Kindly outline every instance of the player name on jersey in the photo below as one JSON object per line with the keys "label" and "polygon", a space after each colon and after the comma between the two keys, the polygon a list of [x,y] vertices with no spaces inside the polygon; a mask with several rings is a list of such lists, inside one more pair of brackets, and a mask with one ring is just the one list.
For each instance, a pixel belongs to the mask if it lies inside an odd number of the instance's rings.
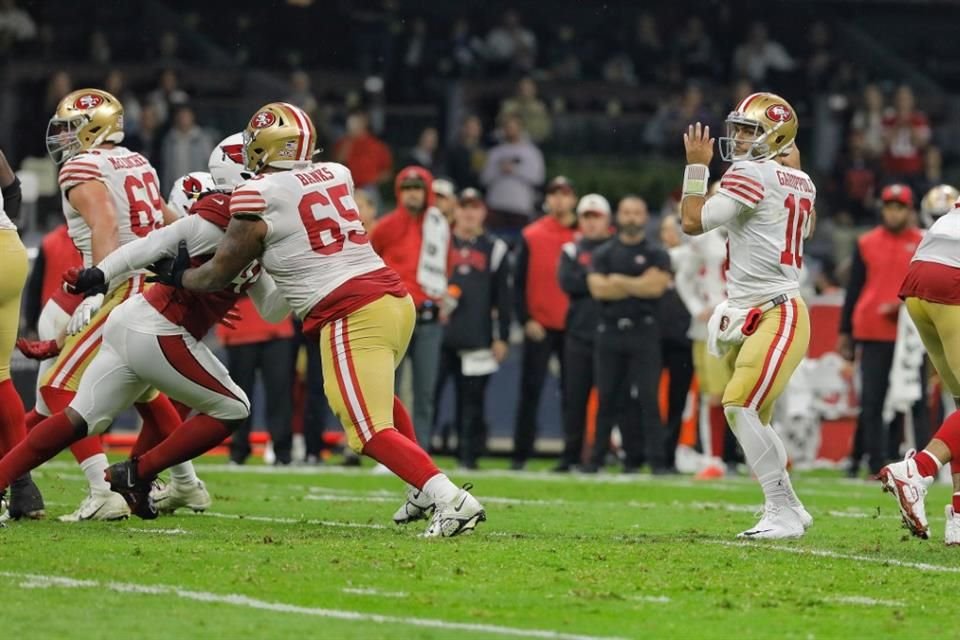
{"label": "player name on jersey", "polygon": [[812,183],[808,178],[801,176],[777,170],[776,175],[780,185],[807,193],[816,193]]}
{"label": "player name on jersey", "polygon": [[294,174],[301,183],[301,184],[305,186],[322,183],[334,179],[335,177],[334,173],[327,167],[321,167],[318,169],[307,172]]}
{"label": "player name on jersey", "polygon": [[114,169],[129,169],[139,167],[146,166],[150,163],[143,156],[137,153],[120,157],[108,157],[108,159]]}

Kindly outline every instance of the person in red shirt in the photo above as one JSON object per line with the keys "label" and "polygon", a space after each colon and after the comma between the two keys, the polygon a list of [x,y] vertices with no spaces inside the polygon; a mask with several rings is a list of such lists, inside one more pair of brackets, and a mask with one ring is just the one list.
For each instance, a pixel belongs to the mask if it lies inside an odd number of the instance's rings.
{"label": "person in red shirt", "polygon": [[[446,288],[445,280],[437,295],[429,295],[424,289],[421,266],[425,224],[429,209],[434,207],[433,176],[424,168],[417,166],[407,166],[398,173],[395,180],[397,208],[381,218],[371,235],[372,247],[389,267],[396,271],[413,300],[417,310],[417,318],[411,342],[405,357],[412,364],[413,386],[413,420],[418,442],[429,452],[433,425],[435,392],[443,335],[443,327],[439,320],[439,297]],[[402,363],[397,371],[396,386],[400,386],[400,376],[405,367]],[[446,255],[449,245],[449,232],[446,243],[438,249]],[[434,208],[437,215],[442,215]]]}
{"label": "person in red shirt", "polygon": [[517,252],[516,269],[514,277],[518,319],[524,327],[524,345],[521,369],[521,389],[515,424],[512,469],[521,470],[532,453],[538,426],[537,419],[540,399],[550,357],[555,354],[562,364],[569,297],[561,288],[557,275],[564,244],[574,240],[578,220],[574,210],[577,200],[573,186],[565,176],[557,176],[547,185],[545,207],[547,214],[523,229]]}
{"label": "person in red shirt", "polygon": [[364,192],[373,200],[378,210],[380,205],[379,186],[389,180],[392,172],[393,160],[389,148],[369,130],[369,118],[365,112],[356,111],[347,116],[347,134],[334,144],[334,159],[349,168],[352,174],[355,188]]}
{"label": "person in red shirt", "polygon": [[[876,475],[887,461],[887,429],[882,416],[895,349],[900,302],[899,289],[908,272],[911,259],[922,238],[922,232],[914,226],[913,193],[907,185],[895,184],[882,189],[882,223],[858,239],[853,254],[848,286],[841,316],[840,334],[836,351],[851,363],[855,356],[854,345],[858,345],[862,384],[861,407],[849,475],[857,475],[862,454],[868,453],[870,473]],[[916,403],[913,413],[916,442],[927,442],[930,434],[929,417],[921,402]],[[925,387],[922,373],[921,385]]]}
{"label": "person in red shirt", "polygon": [[915,99],[911,88],[905,84],[898,88],[894,98],[894,108],[883,118],[883,132],[885,147],[883,158],[883,168],[889,178],[901,180],[908,182],[917,178],[924,172],[924,154],[931,138],[931,129],[926,115],[915,107]]}

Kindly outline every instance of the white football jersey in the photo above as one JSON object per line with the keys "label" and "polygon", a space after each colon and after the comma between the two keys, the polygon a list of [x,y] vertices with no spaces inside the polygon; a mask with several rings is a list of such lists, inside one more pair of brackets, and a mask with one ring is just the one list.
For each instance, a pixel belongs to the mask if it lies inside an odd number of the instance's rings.
{"label": "white football jersey", "polygon": [[358,209],[353,197],[354,187],[350,171],[341,164],[325,162],[321,163],[306,163],[296,169],[260,175],[238,186],[232,194],[230,210],[232,215],[245,214],[260,217],[268,227],[261,259],[262,266],[271,275],[294,311],[302,319],[325,297],[350,279],[385,267],[384,263],[374,251],[360,220]]}
{"label": "white football jersey", "polygon": [[805,172],[787,167],[772,161],[741,161],[734,163],[723,176],[717,195],[732,199],[739,205],[739,213],[725,225],[728,232],[729,266],[727,274],[728,298],[735,307],[750,307],[760,305],[782,294],[798,295],[801,268],[803,264],[803,246],[816,196],[815,185]]}
{"label": "white football jersey", "polygon": [[130,242],[163,225],[163,201],[159,189],[159,181],[155,170],[146,158],[121,146],[110,148],[99,148],[78,154],[64,163],[59,172],[59,181],[69,236],[82,255],[85,267],[93,266],[91,230],[80,214],[69,202],[68,193],[71,188],[90,181],[100,181],[106,186],[116,210],[120,246]]}
{"label": "white football jersey", "polygon": [[958,249],[960,245],[960,200],[958,200],[953,209],[936,220],[933,224],[925,233],[913,257],[913,261],[933,262],[960,269],[960,253]]}
{"label": "white football jersey", "polygon": [[7,230],[15,230],[16,228],[13,223],[7,215],[4,208],[4,201],[3,196],[1,191],[0,193],[0,230],[6,229]]}

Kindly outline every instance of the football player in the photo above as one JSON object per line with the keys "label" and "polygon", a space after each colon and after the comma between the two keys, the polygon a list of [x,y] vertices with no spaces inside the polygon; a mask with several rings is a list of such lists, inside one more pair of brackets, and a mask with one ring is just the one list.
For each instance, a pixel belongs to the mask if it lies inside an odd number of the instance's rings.
{"label": "football player", "polygon": [[214,189],[214,182],[210,173],[197,171],[189,173],[177,179],[171,189],[168,199],[169,206],[180,216],[187,215],[191,207],[198,199],[200,195]]}
{"label": "football player", "polygon": [[[263,316],[271,322],[290,314],[289,308],[270,277],[263,275],[259,264],[254,260],[223,290],[200,294],[159,284],[115,307],[103,327],[103,344],[80,380],[78,392],[67,408],[37,425],[16,449],[0,461],[0,491],[24,465],[36,466],[87,433],[102,433],[118,413],[154,387],[199,412],[178,428],[179,422],[167,425],[163,433],[142,432],[133,451],[134,457],[153,449],[161,453],[195,428],[202,429],[212,423],[231,425],[249,416],[249,400],[219,361],[201,341],[212,326],[223,319],[243,292],[248,292]],[[194,265],[210,259],[221,240],[230,217],[229,194],[219,190],[202,194],[188,216],[113,251],[94,267],[67,274],[64,281],[80,293],[98,288],[122,274],[136,272],[157,261],[175,256],[179,251],[192,253]],[[114,477],[114,490],[123,495],[133,512],[146,519],[156,518],[158,511],[170,511],[182,505],[201,512],[211,501],[201,481],[188,488],[173,482],[151,497],[151,482],[122,484]],[[210,169],[218,185],[232,186],[242,182],[242,166],[223,156],[221,147],[233,141],[229,137],[212,152]]]}
{"label": "football player", "polygon": [[[60,168],[58,177],[69,235],[82,254],[86,266],[95,265],[119,246],[145,235],[178,217],[165,203],[160,195],[157,174],[146,158],[123,147],[123,106],[112,94],[98,89],[82,89],[71,93],[62,99],[48,125],[46,144],[49,155]],[[81,377],[100,346],[103,326],[110,311],[123,301],[144,289],[143,273],[120,274],[89,294],[76,308],[67,326],[68,336],[56,361],[41,381],[41,393],[52,415],[63,411],[75,395]],[[108,463],[96,435],[72,444],[71,450],[87,477],[91,492],[75,512],[63,518],[70,521],[125,518],[130,512],[122,497],[112,492],[103,477]],[[164,424],[177,424],[179,416],[167,398],[150,389],[135,403],[148,431],[162,430]],[[171,471],[175,481],[190,485],[198,482],[190,463]],[[36,412],[32,417],[36,421],[48,417]]]}
{"label": "football player", "polygon": [[[4,275],[0,280],[0,455],[10,451],[26,434],[24,406],[11,378],[10,369],[11,358],[19,327],[21,294],[26,282],[28,267],[27,254],[14,223],[18,216],[21,197],[20,183],[4,156],[0,152],[0,271]],[[22,516],[37,518],[43,516],[44,505],[39,491],[28,475],[12,479],[13,489],[9,517],[18,518]]]}
{"label": "football player", "polygon": [[[287,103],[268,103],[254,114],[244,132],[245,168],[257,175],[234,190],[229,207],[232,215],[225,237],[212,260],[195,269],[179,257],[163,278],[177,287],[197,291],[221,289],[258,258],[304,324],[305,333],[320,344],[326,396],[346,431],[351,448],[380,462],[409,484],[408,500],[393,518],[400,523],[424,517],[434,509],[425,537],[454,536],[473,529],[486,517],[483,507],[469,492],[454,485],[417,443],[409,415],[393,393],[394,373],[410,341],[415,317],[414,306],[399,278],[373,251],[355,205],[352,176],[344,165],[326,162],[312,163],[316,141],[315,127],[304,110]],[[231,432],[228,425],[192,430],[192,446],[184,446],[177,456],[151,451],[136,460],[111,466],[111,475],[129,483],[147,481],[171,462],[192,457],[222,441]],[[187,423],[174,436],[189,431]]]}
{"label": "football player", "polygon": [[732,164],[721,180],[717,195],[705,200],[714,141],[707,127],[692,124],[684,135],[687,163],[684,175],[681,209],[683,230],[696,236],[722,226],[727,229],[729,253],[727,277],[728,302],[719,304],[708,324],[713,351],[726,350],[725,362],[732,374],[721,398],[726,418],[765,494],[764,513],[758,524],[738,535],[748,538],[789,538],[802,536],[813,520],[797,497],[790,482],[784,445],[770,424],[774,404],[806,352],[810,334],[809,315],[798,290],[803,257],[803,244],[813,213],[816,190],[808,175],[796,168],[793,147],[798,127],[796,112],[784,98],[770,93],[755,93],[743,99],[726,118],[727,136],[719,139],[721,157]]}
{"label": "football player", "polygon": [[[928,354],[939,374],[944,386],[954,398],[955,407],[960,409],[960,289],[956,284],[960,274],[960,259],[957,254],[957,247],[960,242],[960,199],[956,199],[952,209],[938,218],[926,232],[914,255],[900,292],[908,311],[916,326]],[[954,489],[952,503],[946,506],[945,542],[949,545],[960,545],[960,412],[954,411],[945,421],[922,452],[908,451],[904,460],[885,466],[877,475],[885,490],[897,498],[903,521],[915,536],[929,538],[929,526],[925,510],[925,498],[928,488],[944,464],[950,463]]]}

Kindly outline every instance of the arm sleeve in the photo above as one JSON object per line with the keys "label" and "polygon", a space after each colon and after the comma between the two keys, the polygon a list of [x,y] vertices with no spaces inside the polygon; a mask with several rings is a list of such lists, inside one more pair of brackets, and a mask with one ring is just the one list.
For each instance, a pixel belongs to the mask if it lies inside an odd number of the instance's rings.
{"label": "arm sleeve", "polygon": [[217,227],[196,216],[188,216],[178,220],[172,224],[155,230],[146,236],[121,246],[101,261],[97,266],[104,274],[105,280],[109,281],[126,273],[142,269],[158,260],[176,255],[179,242],[185,240],[192,255],[200,255],[214,251],[223,234]]}
{"label": "arm sleeve", "polygon": [[852,334],[853,330],[852,321],[853,312],[859,299],[861,293],[866,280],[866,266],[863,260],[858,241],[855,247],[852,256],[852,260],[848,286],[847,285],[844,303],[841,314],[840,331],[841,334]]}
{"label": "arm sleeve", "polygon": [[28,281],[24,290],[24,320],[29,330],[36,331],[38,322],[42,309],[42,293],[45,268],[45,253],[41,245],[33,264]]}
{"label": "arm sleeve", "polygon": [[275,323],[281,321],[292,313],[286,299],[281,293],[271,276],[263,270],[259,278],[248,291],[250,297],[262,318],[268,322]]}
{"label": "arm sleeve", "polygon": [[107,183],[97,157],[90,154],[82,154],[67,161],[60,170],[58,180],[61,192],[65,194],[74,187],[86,182],[95,181]]}
{"label": "arm sleeve", "polygon": [[512,296],[510,282],[510,262],[508,258],[508,248],[504,241],[497,239],[494,244],[491,261],[495,270],[494,282],[495,288],[495,299],[494,304],[497,311],[497,321],[495,331],[495,338],[506,342],[509,338],[510,327],[512,316]]}
{"label": "arm sleeve", "polygon": [[561,289],[571,297],[589,296],[589,289],[586,282],[586,271],[578,261],[577,257],[578,253],[576,245],[571,242],[564,245],[558,268],[558,277]]}
{"label": "arm sleeve", "polygon": [[516,315],[518,320],[521,324],[525,324],[529,319],[529,315],[526,298],[526,289],[529,261],[529,252],[526,240],[522,236],[518,244],[514,277],[514,291]]}
{"label": "arm sleeve", "polygon": [[718,192],[734,200],[749,209],[755,209],[764,197],[765,193],[762,176],[756,166],[748,162],[735,162],[721,178],[720,185]]}
{"label": "arm sleeve", "polygon": [[19,218],[20,208],[22,196],[20,180],[15,176],[12,183],[2,188],[2,200],[0,200],[0,208],[4,211],[11,221],[17,222]]}
{"label": "arm sleeve", "polygon": [[701,225],[704,232],[708,232],[719,227],[727,225],[741,213],[745,208],[743,204],[737,199],[729,197],[720,190],[716,196],[709,198],[704,205],[701,211]]}
{"label": "arm sleeve", "polygon": [[262,193],[258,188],[258,186],[249,181],[238,186],[233,192],[231,196],[230,207],[230,216],[242,215],[262,218],[266,215],[267,205]]}

